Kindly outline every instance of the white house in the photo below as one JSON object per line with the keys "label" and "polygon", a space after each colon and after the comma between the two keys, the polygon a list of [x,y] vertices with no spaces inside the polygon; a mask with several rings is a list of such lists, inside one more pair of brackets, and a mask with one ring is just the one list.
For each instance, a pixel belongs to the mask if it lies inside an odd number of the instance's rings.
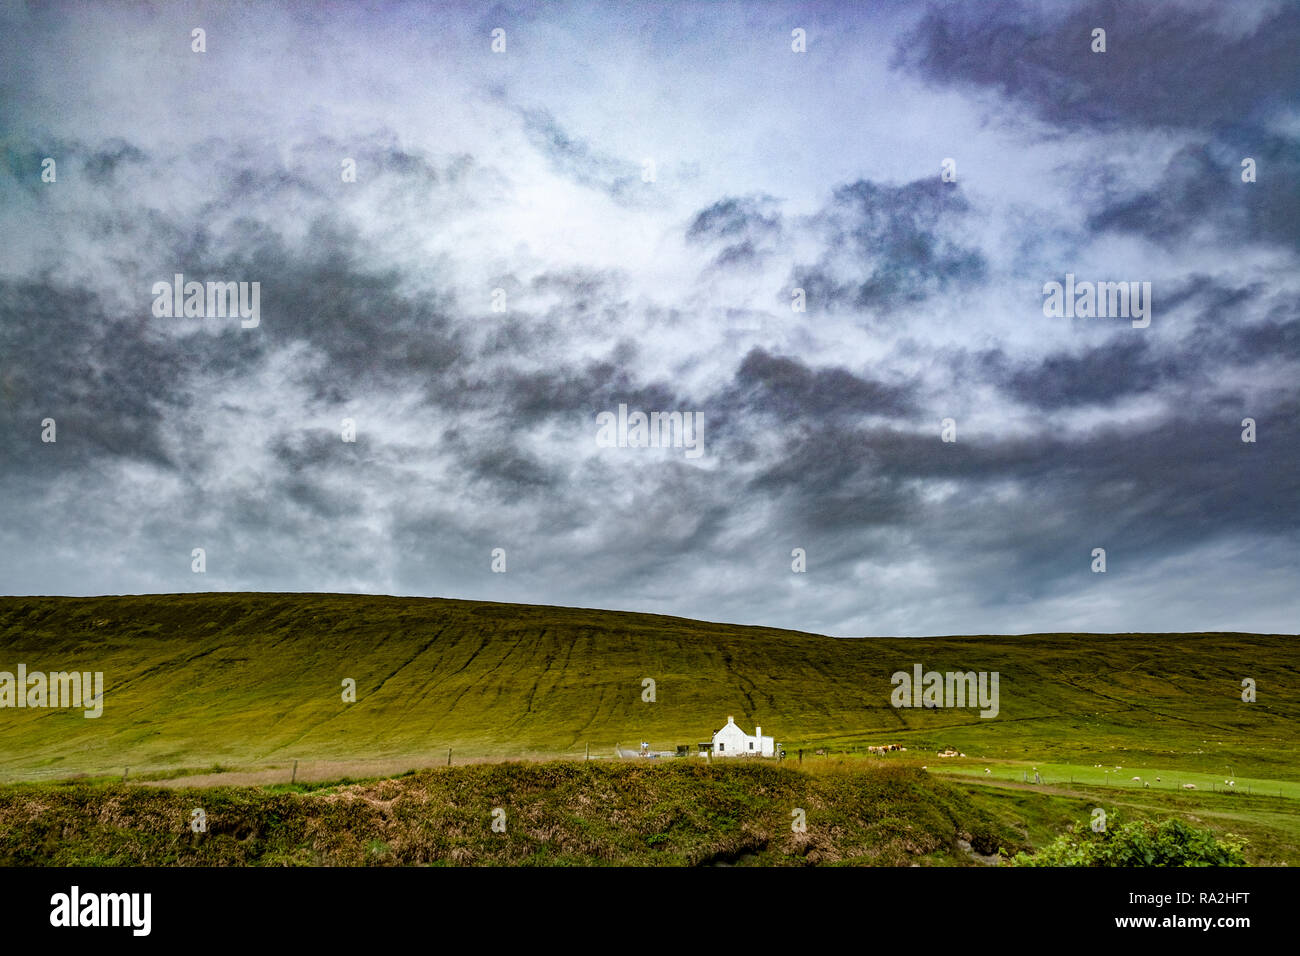
{"label": "white house", "polygon": [[775,754],[774,740],[771,736],[766,737],[761,734],[761,726],[756,727],[755,735],[751,736],[747,734],[736,724],[732,716],[728,716],[726,725],[714,733],[712,739],[713,753],[718,756],[758,756],[771,757]]}

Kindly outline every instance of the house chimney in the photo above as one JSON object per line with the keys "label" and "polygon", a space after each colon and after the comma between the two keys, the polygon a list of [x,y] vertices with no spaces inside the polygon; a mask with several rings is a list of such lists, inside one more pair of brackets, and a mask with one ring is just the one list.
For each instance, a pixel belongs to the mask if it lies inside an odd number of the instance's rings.
{"label": "house chimney", "polygon": [[734,719],[732,715],[728,715],[728,724],[734,724]]}
{"label": "house chimney", "polygon": [[761,749],[761,740],[762,736],[761,731],[761,726],[756,726],[756,732],[755,736],[759,739],[760,747]]}

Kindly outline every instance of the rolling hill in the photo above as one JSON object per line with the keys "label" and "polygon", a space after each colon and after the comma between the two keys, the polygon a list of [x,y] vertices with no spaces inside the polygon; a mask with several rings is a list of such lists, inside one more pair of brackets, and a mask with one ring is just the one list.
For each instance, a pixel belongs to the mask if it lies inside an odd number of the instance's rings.
{"label": "rolling hill", "polygon": [[[0,671],[103,671],[105,690],[102,717],[87,720],[78,709],[0,709],[0,780],[45,780],[76,775],[230,767],[288,766],[293,760],[406,762],[409,767],[444,761],[450,746],[457,760],[600,755],[646,740],[659,749],[706,740],[730,713],[747,729],[758,723],[794,756],[795,748],[844,748],[894,741],[919,754],[949,745],[983,759],[1146,765],[1300,781],[1295,725],[1300,718],[1300,675],[1295,636],[1229,633],[1108,635],[1084,634],[849,639],[635,613],[432,599],[326,594],[208,593],[87,598],[0,597]],[[998,671],[1001,709],[995,719],[981,719],[976,709],[897,709],[890,705],[891,674],[919,663],[927,670]],[[1257,681],[1258,701],[1241,701],[1242,678]],[[356,680],[356,703],[340,698],[344,678]],[[654,681],[654,702],[644,700],[646,678]]]}

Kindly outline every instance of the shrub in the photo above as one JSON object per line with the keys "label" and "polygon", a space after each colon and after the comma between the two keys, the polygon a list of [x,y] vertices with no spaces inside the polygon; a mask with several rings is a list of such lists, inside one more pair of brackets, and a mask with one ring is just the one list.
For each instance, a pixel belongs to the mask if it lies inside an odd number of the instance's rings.
{"label": "shrub", "polygon": [[[1210,829],[1199,829],[1173,817],[1161,822],[1137,821],[1110,826],[1102,833],[1094,833],[1086,822],[1080,823],[1032,856],[1021,852],[1008,861],[1010,865],[1021,866],[1154,867],[1187,866],[1245,866],[1243,851],[1246,842],[1228,833],[1221,840]],[[1112,824],[1118,819],[1112,815]]]}

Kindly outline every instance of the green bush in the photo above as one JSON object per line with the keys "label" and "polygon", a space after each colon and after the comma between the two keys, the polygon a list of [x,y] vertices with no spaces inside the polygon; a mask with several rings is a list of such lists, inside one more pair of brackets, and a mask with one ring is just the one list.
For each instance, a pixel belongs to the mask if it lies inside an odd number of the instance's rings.
{"label": "green bush", "polygon": [[[1021,852],[1007,862],[1011,865],[1024,866],[1142,867],[1205,866],[1245,866],[1246,862],[1242,850],[1246,842],[1230,833],[1220,840],[1210,829],[1198,829],[1179,819],[1171,818],[1160,822],[1136,821],[1111,826],[1101,833],[1093,832],[1087,822],[1077,824],[1072,830],[1031,856]],[[1118,819],[1112,815],[1112,824]]]}

